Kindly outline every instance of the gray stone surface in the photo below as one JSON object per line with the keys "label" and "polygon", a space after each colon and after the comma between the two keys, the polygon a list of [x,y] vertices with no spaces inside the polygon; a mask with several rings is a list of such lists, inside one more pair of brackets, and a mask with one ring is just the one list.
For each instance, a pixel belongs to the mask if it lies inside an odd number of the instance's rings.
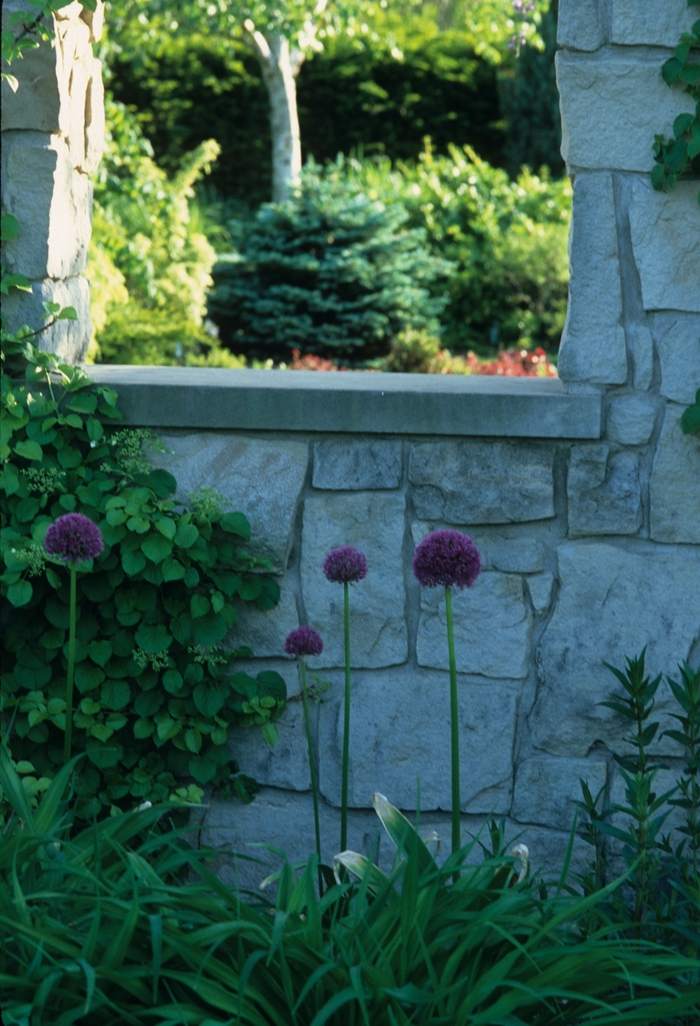
{"label": "gray stone surface", "polygon": [[79,275],[85,270],[91,231],[91,204],[92,186],[87,176],[74,172],[69,149],[62,138],[32,131],[3,133],[2,175],[4,211],[17,217],[20,227],[19,238],[3,244],[4,263],[9,271],[22,273],[32,280],[46,278],[60,279]]}
{"label": "gray stone surface", "polygon": [[571,276],[569,294],[569,303],[558,363],[559,374],[564,381],[620,384],[626,381],[628,372],[625,335],[622,323],[622,299],[612,177],[609,173],[577,174],[575,181],[571,232],[569,242]]}
{"label": "gray stone surface", "polygon": [[[51,46],[51,41],[45,41],[37,48],[25,51],[21,59],[13,63],[11,73],[20,84],[16,92],[4,78],[1,85],[2,100],[2,133],[14,129],[47,132],[57,132],[61,130],[60,115],[61,96],[57,84],[57,63],[61,57],[60,51]],[[9,19],[14,12],[31,10],[30,5],[22,0],[4,0],[2,7],[2,21],[3,31],[8,30],[19,34],[20,28],[11,29],[8,25]]]}
{"label": "gray stone surface", "polygon": [[560,0],[557,39],[560,46],[576,50],[593,51],[599,48],[605,42],[605,37],[599,16],[597,0]]}
{"label": "gray stone surface", "polygon": [[289,583],[282,582],[280,600],[275,608],[264,611],[260,610],[252,603],[237,602],[238,622],[226,640],[232,647],[247,646],[251,648],[255,657],[278,657],[284,654],[284,643],[289,633],[299,625],[299,618],[295,599]]}
{"label": "gray stone surface", "polygon": [[700,434],[684,435],[679,424],[684,407],[668,404],[652,470],[650,486],[650,537],[659,542],[677,542],[700,546]]}
{"label": "gray stone surface", "polygon": [[655,316],[655,328],[658,340],[658,351],[661,370],[661,394],[672,400],[689,405],[694,402],[697,390],[700,386],[700,315],[671,313],[662,313]]}
{"label": "gray stone surface", "polygon": [[592,759],[557,759],[537,757],[528,759],[518,765],[514,789],[512,813],[515,819],[525,823],[536,823],[564,830],[571,828],[576,810],[575,802],[581,799],[580,780],[587,781],[594,798],[605,785],[607,772],[605,762]]}
{"label": "gray stone surface", "polygon": [[690,31],[692,25],[697,18],[694,8],[688,8],[684,0],[646,0],[642,3],[637,0],[611,0],[611,41],[618,44],[661,46],[673,48],[677,45],[682,33]]}
{"label": "gray stone surface", "polygon": [[636,534],[642,523],[641,490],[639,472],[639,456],[629,452],[612,453],[608,444],[573,446],[570,459],[567,486],[569,535],[574,538],[589,535]]}
{"label": "gray stone surface", "polygon": [[[543,548],[541,542],[529,537],[508,537],[508,528],[501,534],[496,535],[477,529],[468,533],[478,548],[481,559],[482,570],[497,570],[508,573],[536,573],[544,569]],[[414,546],[418,545],[429,533],[445,527],[424,521],[415,521],[411,527]]]}
{"label": "gray stone surface", "polygon": [[364,552],[368,563],[368,576],[350,587],[351,629],[351,660],[354,667],[374,668],[402,663],[407,657],[406,600],[403,555],[405,496],[390,492],[361,492],[348,495],[331,494],[311,496],[305,501],[301,556],[301,580],[303,600],[308,623],[319,631],[324,641],[324,654],[310,661],[311,666],[332,667],[344,666],[343,631],[343,585],[326,581],[322,568],[325,557],[331,549],[351,544]]}
{"label": "gray stone surface", "polygon": [[676,310],[700,314],[700,232],[698,228],[697,183],[680,181],[671,193],[656,193],[646,175],[634,181],[629,213],[633,252],[641,282],[643,303],[646,310]]}
{"label": "gray stone surface", "polygon": [[604,59],[592,59],[585,55],[561,50],[557,55],[557,80],[560,92],[562,119],[562,154],[568,165],[574,168],[622,170],[643,172],[646,177],[653,162],[651,147],[655,134],[672,135],[672,123],[680,113],[693,111],[693,104],[688,94],[668,88],[660,74],[660,58],[658,52],[611,53]]}
{"label": "gray stone surface", "polygon": [[[453,592],[453,612],[456,656],[458,671],[499,679],[518,679],[526,676],[531,658],[532,617],[525,599],[523,580],[520,576],[483,572],[471,588]],[[418,665],[443,669],[449,668],[444,588],[423,588],[421,592],[421,610],[417,640]]]}
{"label": "gray stone surface", "polygon": [[47,279],[32,282],[32,294],[13,289],[11,295],[3,296],[2,309],[5,320],[5,326],[8,331],[15,331],[22,325],[41,326],[45,318],[43,306],[44,302],[56,302],[63,308],[71,306],[76,310],[77,320],[60,320],[39,335],[43,351],[56,353],[67,363],[76,364],[85,358],[91,335],[91,325],[88,280],[82,276],[60,280]]}
{"label": "gray stone surface", "polygon": [[397,441],[376,439],[364,442],[359,441],[350,443],[346,440],[332,439],[314,443],[313,484],[314,488],[337,490],[388,489],[398,488],[401,482],[401,443]]}
{"label": "gray stone surface", "polygon": [[[537,699],[529,719],[532,741],[536,748],[557,756],[584,757],[597,739],[616,751],[622,751],[626,725],[615,713],[597,704],[622,688],[604,666],[604,662],[623,668],[625,656],[636,656],[647,646],[647,666],[649,673],[674,673],[678,662],[688,657],[694,641],[700,637],[700,609],[693,600],[700,577],[700,550],[642,545],[633,551],[602,542],[580,543],[564,543],[558,549],[560,589],[556,610],[545,631],[537,653],[538,681]],[[668,704],[662,695],[658,703],[659,713],[669,727]]]}
{"label": "gray stone surface", "polygon": [[202,487],[211,488],[223,495],[231,504],[231,508],[245,513],[251,525],[251,539],[243,547],[252,554],[269,559],[273,572],[280,573],[286,568],[297,509],[307,470],[308,448],[306,442],[276,441],[240,437],[226,432],[180,433],[165,432],[160,435],[172,454],[156,456],[158,464],[173,472],[178,482],[178,498],[186,499],[189,494]]}
{"label": "gray stone surface", "polygon": [[632,379],[635,388],[641,391],[647,391],[652,384],[654,372],[654,342],[651,330],[646,323],[626,322],[625,329],[627,343],[632,365]]}
{"label": "gray stone surface", "polygon": [[652,395],[642,394],[631,394],[615,397],[611,402],[608,410],[607,423],[607,436],[610,440],[618,442],[624,445],[640,445],[649,441],[654,428],[658,406],[656,399]]}
{"label": "gray stone surface", "polygon": [[547,447],[514,446],[503,442],[464,441],[440,444],[426,443],[414,445],[410,457],[409,479],[414,486],[413,497],[416,512],[419,518],[463,525],[506,523],[544,519],[554,516],[553,493],[553,467],[554,449]]}
{"label": "gray stone surface", "polygon": [[[404,669],[377,674],[360,674],[354,679],[352,692],[349,801],[352,806],[366,807],[373,792],[378,791],[390,797],[393,804],[405,809],[417,808],[417,777],[420,781],[420,806],[421,810],[451,809],[449,674]],[[498,684],[476,684],[463,678],[458,681],[462,810],[477,813],[505,813],[509,809],[512,784],[512,760],[517,696],[511,687]],[[331,697],[321,705],[319,721],[321,791],[327,800],[338,807],[341,796],[341,760],[343,727],[342,674],[336,672]]]}
{"label": "gray stone surface", "polygon": [[538,574],[527,578],[527,584],[533,606],[536,614],[541,615],[548,610],[551,600],[554,578],[552,574]]}

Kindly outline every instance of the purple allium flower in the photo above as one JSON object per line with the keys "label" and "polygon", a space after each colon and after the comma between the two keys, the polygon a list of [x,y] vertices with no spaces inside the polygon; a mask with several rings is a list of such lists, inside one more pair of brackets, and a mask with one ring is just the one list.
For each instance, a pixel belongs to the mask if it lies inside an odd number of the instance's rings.
{"label": "purple allium flower", "polygon": [[323,571],[327,579],[332,582],[345,584],[362,580],[367,575],[367,560],[363,553],[351,546],[345,546],[331,551],[327,556],[323,565]]}
{"label": "purple allium flower", "polygon": [[427,587],[442,585],[446,587],[457,586],[458,588],[471,587],[481,571],[481,560],[477,547],[468,535],[454,530],[441,530],[429,534],[416,548],[413,561],[413,572],[420,584]]}
{"label": "purple allium flower", "polygon": [[300,626],[290,632],[285,641],[284,650],[288,655],[301,657],[306,656],[313,656],[320,655],[323,649],[323,642],[320,636],[313,628],[306,626]]}
{"label": "purple allium flower", "polygon": [[58,556],[66,563],[86,562],[96,557],[103,551],[104,543],[99,527],[89,518],[80,513],[69,513],[59,517],[49,527],[45,537],[44,546],[47,553]]}

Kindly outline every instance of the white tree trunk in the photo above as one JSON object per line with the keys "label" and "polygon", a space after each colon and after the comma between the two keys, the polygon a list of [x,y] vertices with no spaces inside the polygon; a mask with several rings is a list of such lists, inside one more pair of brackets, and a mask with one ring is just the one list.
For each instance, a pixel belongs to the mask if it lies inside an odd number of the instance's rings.
{"label": "white tree trunk", "polygon": [[249,21],[245,26],[259,60],[269,99],[272,146],[273,187],[272,194],[273,202],[282,202],[289,198],[294,183],[298,181],[301,171],[301,146],[295,80],[304,58],[301,51],[290,47],[289,40],[283,36],[266,36],[257,31]]}

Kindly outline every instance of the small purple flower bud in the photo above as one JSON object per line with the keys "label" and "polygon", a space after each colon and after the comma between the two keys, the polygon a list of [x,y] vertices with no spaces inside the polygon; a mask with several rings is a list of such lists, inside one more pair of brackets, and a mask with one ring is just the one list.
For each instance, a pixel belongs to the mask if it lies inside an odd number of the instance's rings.
{"label": "small purple flower bud", "polygon": [[349,583],[361,580],[366,576],[368,568],[366,558],[363,553],[351,546],[346,546],[331,551],[327,556],[323,565],[323,573],[329,581],[337,583]]}
{"label": "small purple flower bud", "polygon": [[290,632],[285,641],[284,646],[284,650],[288,655],[300,657],[320,655],[323,649],[323,642],[320,636],[313,628],[306,626],[300,626]]}
{"label": "small purple flower bud", "polygon": [[413,573],[421,585],[427,587],[439,586],[464,588],[472,586],[481,571],[481,560],[477,547],[468,535],[454,530],[443,530],[430,533],[416,548],[413,561]]}
{"label": "small purple flower bud", "polygon": [[47,553],[60,557],[64,563],[75,563],[86,562],[97,557],[103,550],[104,544],[100,529],[92,520],[80,513],[69,513],[59,517],[49,527],[45,537],[44,546]]}

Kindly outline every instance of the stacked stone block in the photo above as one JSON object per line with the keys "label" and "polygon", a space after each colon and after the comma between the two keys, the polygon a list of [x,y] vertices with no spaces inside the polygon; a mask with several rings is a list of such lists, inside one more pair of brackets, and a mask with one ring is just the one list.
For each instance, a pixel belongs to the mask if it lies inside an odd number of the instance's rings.
{"label": "stacked stone block", "polygon": [[[77,0],[53,14],[54,39],[26,52],[11,68],[19,87],[15,90],[4,80],[2,86],[2,211],[18,217],[20,237],[3,245],[3,263],[9,273],[21,273],[31,280],[32,295],[15,290],[2,302],[7,329],[14,330],[24,324],[38,329],[43,323],[43,302],[52,302],[76,308],[77,321],[61,320],[37,338],[40,345],[71,363],[85,358],[90,338],[89,285],[84,275],[90,238],[92,184],[88,176],[98,168],[104,142],[104,105],[100,61],[93,56],[92,45],[101,37],[104,7],[101,0],[95,12],[86,11]],[[33,10],[24,0],[5,0],[3,7],[3,32],[12,14],[20,10]]]}

